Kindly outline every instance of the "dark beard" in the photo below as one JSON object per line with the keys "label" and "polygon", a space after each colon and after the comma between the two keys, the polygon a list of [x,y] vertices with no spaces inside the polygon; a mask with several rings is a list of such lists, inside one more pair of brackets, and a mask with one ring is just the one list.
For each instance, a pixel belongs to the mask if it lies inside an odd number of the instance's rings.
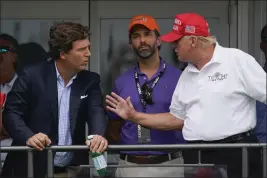
{"label": "dark beard", "polygon": [[[138,48],[134,48],[134,50],[137,56],[143,59],[148,59],[155,54],[157,45],[156,42],[155,42],[152,47],[148,45],[145,46],[149,47],[148,51],[145,50],[145,52],[140,52],[140,50],[139,50],[141,46]],[[146,55],[141,54],[143,53],[146,53]]]}

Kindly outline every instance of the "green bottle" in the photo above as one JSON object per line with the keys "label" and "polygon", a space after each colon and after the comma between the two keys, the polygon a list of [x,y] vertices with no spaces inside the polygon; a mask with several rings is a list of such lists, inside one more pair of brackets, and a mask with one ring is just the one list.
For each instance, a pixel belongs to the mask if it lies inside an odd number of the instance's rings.
{"label": "green bottle", "polygon": [[[108,176],[107,164],[104,156],[103,153],[91,152],[91,155],[95,169],[96,169],[98,174],[100,175],[98,176]],[[92,140],[94,136],[95,135],[89,135],[88,138],[88,140]]]}

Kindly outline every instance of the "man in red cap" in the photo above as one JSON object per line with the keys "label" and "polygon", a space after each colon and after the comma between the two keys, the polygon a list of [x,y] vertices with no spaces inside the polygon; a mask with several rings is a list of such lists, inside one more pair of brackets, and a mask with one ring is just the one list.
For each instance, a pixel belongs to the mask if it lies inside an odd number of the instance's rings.
{"label": "man in red cap", "polygon": [[[131,96],[135,109],[140,112],[147,113],[169,112],[169,107],[171,103],[171,98],[175,89],[176,84],[180,76],[181,71],[166,63],[163,58],[159,56],[159,51],[161,43],[159,36],[159,28],[154,18],[147,15],[138,15],[133,17],[129,25],[128,31],[129,37],[129,42],[135,53],[137,58],[136,65],[121,75],[116,79],[113,91],[114,92],[124,98]],[[109,112],[108,114],[109,120],[107,136],[110,144],[121,144],[125,145],[142,144],[177,144],[185,142],[180,131],[163,131],[148,127],[143,127],[142,124],[138,125],[132,122],[122,120],[119,115]],[[146,164],[182,164],[183,162],[181,150],[177,150],[172,152],[164,151],[141,150],[139,151],[121,151],[119,165]],[[126,168],[123,167],[116,170],[116,177],[183,177],[183,167],[150,167]]]}
{"label": "man in red cap", "polygon": [[[161,37],[164,42],[172,42],[178,57],[181,61],[190,63],[183,72],[178,82],[171,101],[170,112],[154,114],[146,114],[136,111],[133,106],[129,97],[124,99],[114,93],[106,97],[106,101],[108,105],[107,109],[115,113],[126,120],[152,128],[165,130],[182,129],[183,137],[190,143],[258,143],[257,137],[251,133],[256,124],[256,100],[266,103],[266,74],[262,68],[252,56],[238,49],[228,48],[220,46],[215,37],[210,35],[208,23],[202,16],[194,13],[185,13],[176,15],[174,24],[171,32]],[[202,150],[201,159],[203,163],[212,163],[219,165],[226,166],[227,170],[228,178],[233,178],[242,177],[242,152],[236,148],[234,149],[216,149]],[[260,177],[260,165],[258,152],[249,151],[249,175],[243,175],[246,177]],[[197,150],[190,150],[184,157],[185,163],[198,163]]]}

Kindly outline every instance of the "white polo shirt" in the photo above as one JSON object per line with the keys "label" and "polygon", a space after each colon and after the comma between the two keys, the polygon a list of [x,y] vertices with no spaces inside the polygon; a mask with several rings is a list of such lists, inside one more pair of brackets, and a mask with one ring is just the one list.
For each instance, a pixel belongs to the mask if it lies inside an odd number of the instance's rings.
{"label": "white polo shirt", "polygon": [[187,141],[200,140],[209,141],[223,139],[232,135],[248,131],[254,128],[256,124],[256,100],[266,103],[266,74],[262,68],[252,56],[238,49],[228,48],[224,48],[217,43],[213,56],[210,62],[205,65],[200,71],[193,65],[189,64],[182,74],[179,80],[175,90],[170,108],[170,113],[180,119],[184,120],[183,135]]}

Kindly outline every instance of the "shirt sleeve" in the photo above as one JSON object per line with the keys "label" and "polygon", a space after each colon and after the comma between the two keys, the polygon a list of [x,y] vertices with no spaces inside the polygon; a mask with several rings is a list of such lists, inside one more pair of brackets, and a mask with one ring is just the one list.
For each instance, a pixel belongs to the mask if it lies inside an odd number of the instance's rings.
{"label": "shirt sleeve", "polygon": [[[108,119],[113,120],[120,120],[121,118],[116,114],[110,111],[107,111],[107,113]],[[112,88],[112,92],[117,93],[115,94],[120,95],[119,91],[117,87],[116,83],[115,81],[115,85],[113,89]]]}
{"label": "shirt sleeve", "polygon": [[181,96],[183,81],[182,83],[183,73],[177,83],[175,90],[173,94],[171,103],[170,108],[170,114],[171,114],[177,118],[178,119],[184,120],[186,116],[185,107],[183,103],[182,103],[180,99],[181,97],[179,96]]}
{"label": "shirt sleeve", "polygon": [[259,64],[255,59],[255,58],[250,55],[244,52],[239,60],[239,61],[241,73],[241,80],[248,95],[256,100],[257,100],[266,104],[266,74],[262,67]]}

